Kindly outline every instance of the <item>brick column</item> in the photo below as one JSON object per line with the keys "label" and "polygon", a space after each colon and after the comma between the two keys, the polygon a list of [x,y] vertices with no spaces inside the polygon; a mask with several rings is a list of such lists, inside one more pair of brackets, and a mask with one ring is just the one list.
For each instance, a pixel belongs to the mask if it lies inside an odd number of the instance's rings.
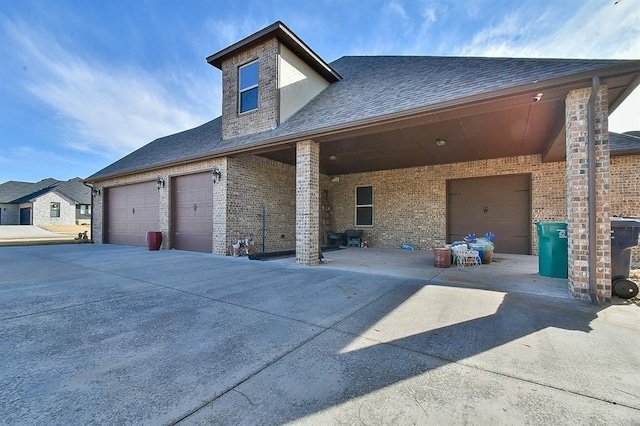
{"label": "brick column", "polygon": [[213,219],[212,248],[213,254],[222,255],[226,255],[229,242],[227,240],[227,233],[228,197],[228,193],[229,175],[230,171],[226,156],[215,164],[221,172],[222,176],[221,180],[213,184]]}
{"label": "brick column", "polygon": [[159,173],[158,176],[164,180],[165,186],[159,189],[158,188],[159,198],[159,227],[158,231],[162,232],[163,237],[161,249],[170,249],[170,209],[170,195],[172,188],[172,181],[167,172],[163,173]]}
{"label": "brick column", "polygon": [[595,101],[596,185],[596,211],[595,218],[597,226],[596,247],[589,247],[588,186],[588,120],[587,103],[591,93],[591,88],[572,90],[567,97],[565,105],[566,135],[568,246],[569,259],[568,284],[570,293],[575,297],[589,299],[589,250],[596,250],[596,280],[598,296],[600,300],[611,297],[611,281],[610,258],[611,254],[610,231],[610,160],[609,151],[607,86],[601,86]]}
{"label": "brick column", "polygon": [[94,188],[100,190],[100,195],[94,194],[92,192],[93,202],[91,220],[91,236],[94,243],[103,244],[103,226],[105,214],[103,207],[104,207],[103,197],[106,196],[104,188],[97,184],[94,184]]}
{"label": "brick column", "polygon": [[315,141],[308,140],[302,142],[298,142],[296,148],[296,155],[297,159],[296,166],[296,263],[306,265],[313,265],[319,263],[319,146]]}

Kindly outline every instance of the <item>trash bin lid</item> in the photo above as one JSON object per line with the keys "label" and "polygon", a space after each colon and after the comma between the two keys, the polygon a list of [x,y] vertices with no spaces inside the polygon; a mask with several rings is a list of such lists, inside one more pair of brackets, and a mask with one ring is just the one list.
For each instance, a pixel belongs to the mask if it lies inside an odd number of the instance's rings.
{"label": "trash bin lid", "polygon": [[611,219],[611,226],[614,227],[640,227],[640,220],[627,218],[613,217]]}

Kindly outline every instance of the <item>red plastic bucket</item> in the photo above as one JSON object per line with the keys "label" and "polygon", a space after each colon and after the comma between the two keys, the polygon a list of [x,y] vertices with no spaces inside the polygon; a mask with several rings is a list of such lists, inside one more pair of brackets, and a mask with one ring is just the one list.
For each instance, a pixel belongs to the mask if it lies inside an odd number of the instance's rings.
{"label": "red plastic bucket", "polygon": [[440,268],[449,268],[451,265],[451,250],[447,248],[434,248],[434,266]]}

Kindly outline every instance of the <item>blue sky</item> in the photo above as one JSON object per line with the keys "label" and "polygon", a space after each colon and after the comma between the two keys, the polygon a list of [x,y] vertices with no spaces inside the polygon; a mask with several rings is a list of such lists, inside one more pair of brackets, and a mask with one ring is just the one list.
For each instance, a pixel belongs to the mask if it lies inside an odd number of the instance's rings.
{"label": "blue sky", "polygon": [[[153,139],[197,126],[221,114],[221,73],[206,63],[205,57],[280,19],[328,62],[346,55],[434,55],[640,59],[640,4],[639,0],[584,0],[519,1],[515,0],[379,0],[322,0],[306,1],[262,0],[251,1],[143,0],[0,0],[0,183],[10,180],[35,181],[49,177],[64,180],[77,176],[86,177]],[[640,130],[640,88],[610,118],[610,131]]]}

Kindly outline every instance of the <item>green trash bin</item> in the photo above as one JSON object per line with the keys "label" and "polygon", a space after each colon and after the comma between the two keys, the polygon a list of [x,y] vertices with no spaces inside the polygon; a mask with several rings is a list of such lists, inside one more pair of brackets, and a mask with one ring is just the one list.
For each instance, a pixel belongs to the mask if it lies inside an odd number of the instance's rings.
{"label": "green trash bin", "polygon": [[568,278],[568,251],[567,228],[567,223],[563,222],[537,222],[539,242],[539,272],[541,276],[560,278]]}

